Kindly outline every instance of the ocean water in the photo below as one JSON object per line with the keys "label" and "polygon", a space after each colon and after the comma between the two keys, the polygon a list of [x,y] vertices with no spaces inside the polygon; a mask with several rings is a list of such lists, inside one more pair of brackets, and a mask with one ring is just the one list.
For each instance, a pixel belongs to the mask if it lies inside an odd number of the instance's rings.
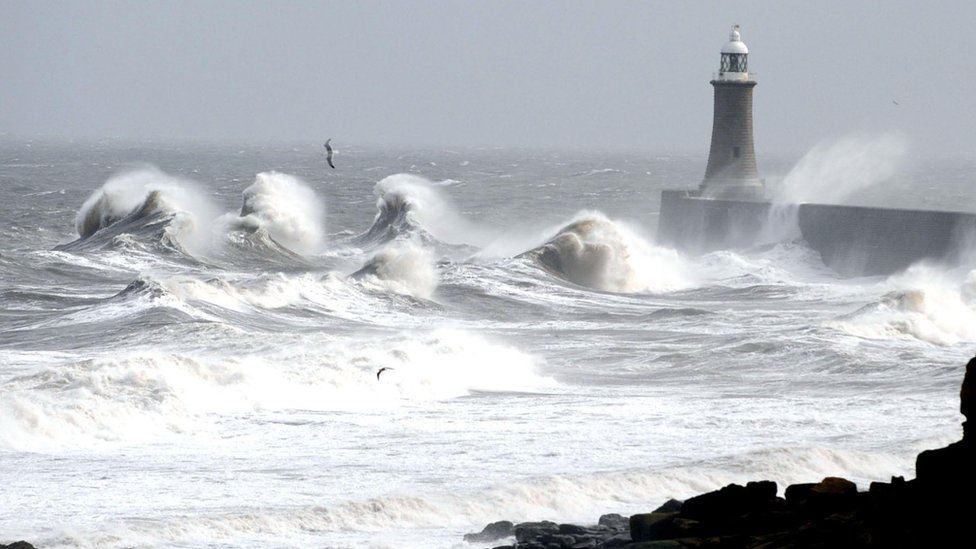
{"label": "ocean water", "polygon": [[[0,145],[0,534],[2,540],[27,539],[41,547],[465,547],[461,535],[499,519],[594,522],[603,512],[633,513],[736,481],[767,478],[784,484],[841,475],[865,483],[913,473],[915,453],[959,437],[958,384],[976,342],[976,273],[971,266],[917,265],[892,277],[838,278],[790,230],[758,247],[691,257],[654,243],[661,188],[696,186],[705,166],[703,156],[479,150],[391,150],[341,146],[332,171],[318,147],[11,142]],[[918,159],[882,179],[855,165],[861,184],[842,198],[856,203],[976,210],[972,161]],[[842,183],[849,163],[818,157],[799,164],[808,179],[827,173]],[[773,185],[789,184],[797,158],[764,164]]]}

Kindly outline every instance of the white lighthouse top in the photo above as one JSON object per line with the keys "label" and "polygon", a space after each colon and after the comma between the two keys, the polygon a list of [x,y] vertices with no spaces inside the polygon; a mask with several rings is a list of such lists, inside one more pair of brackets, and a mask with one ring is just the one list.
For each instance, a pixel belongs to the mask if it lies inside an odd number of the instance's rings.
{"label": "white lighthouse top", "polygon": [[723,47],[721,51],[721,58],[719,71],[715,76],[715,80],[720,81],[736,81],[753,82],[753,75],[748,72],[748,49],[745,44],[741,41],[741,36],[739,30],[739,25],[734,25],[730,32],[729,41]]}
{"label": "white lighthouse top", "polygon": [[742,42],[739,30],[739,25],[734,25],[731,30],[728,42],[722,48],[721,53],[726,54],[748,54],[748,47]]}

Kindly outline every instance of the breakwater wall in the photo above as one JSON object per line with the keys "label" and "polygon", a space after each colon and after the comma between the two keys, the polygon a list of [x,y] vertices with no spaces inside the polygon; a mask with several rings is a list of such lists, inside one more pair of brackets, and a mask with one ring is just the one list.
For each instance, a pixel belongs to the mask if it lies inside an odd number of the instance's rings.
{"label": "breakwater wall", "polygon": [[976,214],[970,213],[816,204],[774,207],[770,202],[702,199],[693,191],[665,190],[662,196],[657,242],[692,253],[702,253],[722,249],[746,248],[760,244],[784,224],[790,224],[809,245],[820,254],[825,264],[844,276],[886,275],[897,272],[918,261],[926,259],[950,263],[957,261],[976,245]]}

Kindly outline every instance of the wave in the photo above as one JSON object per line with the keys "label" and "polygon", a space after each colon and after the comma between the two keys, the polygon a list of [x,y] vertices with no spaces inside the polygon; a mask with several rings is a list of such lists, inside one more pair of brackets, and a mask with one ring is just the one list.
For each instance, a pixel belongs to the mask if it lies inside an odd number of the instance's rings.
{"label": "wave", "polygon": [[361,280],[368,284],[397,293],[424,299],[430,299],[439,282],[433,254],[430,250],[413,242],[402,241],[389,244],[372,256],[363,267],[350,276],[355,279]]}
{"label": "wave", "polygon": [[451,201],[438,185],[420,176],[402,173],[385,177],[375,185],[374,192],[377,196],[377,213],[370,228],[352,241],[358,245],[372,245],[385,243],[403,237],[416,238],[424,242],[437,241],[450,244],[477,244],[485,240],[484,231],[461,216]]}
{"label": "wave", "polygon": [[[315,253],[323,247],[325,239],[324,209],[314,192],[298,178],[287,174],[267,172],[257,174],[254,183],[242,191],[243,203],[240,213],[219,216],[206,195],[193,182],[173,177],[151,167],[123,173],[112,177],[85,201],[76,217],[77,240],[55,248],[64,251],[100,250],[105,248],[140,249],[153,254],[168,250],[180,252],[183,256],[220,257],[235,262],[258,262],[300,266],[306,264],[301,254]],[[232,254],[224,254],[229,243]]]}
{"label": "wave", "polygon": [[205,279],[201,279],[186,275],[178,275],[162,277],[142,276],[128,285],[124,290],[100,304],[86,316],[106,315],[105,311],[96,310],[119,303],[127,309],[163,307],[179,310],[197,319],[223,323],[248,322],[248,318],[234,315],[229,313],[254,313],[260,316],[260,325],[265,325],[272,320],[267,313],[291,308],[295,314],[305,319],[316,312],[343,316],[343,309],[356,308],[363,317],[366,309],[361,300],[356,301],[348,285],[332,273],[323,276],[307,273],[292,275],[279,272],[242,280],[233,280],[217,276]]}
{"label": "wave", "polygon": [[303,254],[319,252],[324,244],[325,230],[325,213],[321,202],[314,191],[302,180],[292,175],[275,172],[257,173],[254,183],[243,191],[243,205],[238,217],[224,217],[224,221],[235,229],[244,229],[251,232],[259,231],[278,246]]}
{"label": "wave", "polygon": [[76,215],[75,227],[80,239],[56,248],[63,250],[78,250],[111,246],[117,237],[127,234],[139,235],[181,250],[186,246],[197,249],[208,245],[209,233],[204,229],[214,217],[214,210],[208,197],[193,182],[169,175],[154,167],[145,167],[115,175],[87,198]]}
{"label": "wave", "polygon": [[837,275],[823,264],[820,254],[811,248],[802,240],[786,240],[779,242],[756,246],[747,250],[722,250],[711,252],[695,259],[694,267],[699,276],[709,280],[737,287],[750,286],[758,284],[784,286],[796,289],[804,282],[813,284],[832,283],[837,280]]}
{"label": "wave", "polygon": [[611,221],[598,212],[583,212],[573,221],[561,229],[543,245],[523,254],[534,259],[548,271],[559,277],[579,285],[605,291],[623,293],[671,291],[691,286],[690,278],[686,271],[685,263],[674,250],[653,246],[619,222]]}
{"label": "wave", "polygon": [[940,346],[950,346],[962,342],[976,342],[976,270],[948,270],[924,263],[912,266],[903,273],[891,277],[882,285],[888,291],[877,301],[833,322],[828,325],[856,336],[872,339],[913,339]]}
{"label": "wave", "polygon": [[[818,481],[826,476],[841,476],[861,481],[886,480],[892,475],[911,475],[911,458],[869,452],[808,447],[767,450],[725,457],[714,462],[702,462],[667,468],[648,468],[575,475],[554,475],[524,479],[515,482],[444,493],[422,494],[396,494],[368,499],[343,501],[330,505],[306,505],[281,508],[256,507],[222,513],[184,515],[165,521],[120,521],[82,535],[96,545],[124,546],[162,540],[173,542],[219,542],[302,540],[304,545],[318,545],[324,538],[343,545],[416,546],[456,546],[463,531],[479,531],[486,523],[504,519],[518,522],[537,519],[593,525],[601,514],[613,511],[625,515],[651,510],[670,498],[684,499],[734,482],[743,483],[760,478],[775,480],[781,491],[789,484]],[[436,541],[416,539],[434,527],[453,537]]]}
{"label": "wave", "polygon": [[578,172],[572,175],[575,177],[584,177],[598,175],[603,175],[612,174],[616,175],[626,173],[622,170],[613,168],[605,168],[601,169],[594,169],[586,171]]}
{"label": "wave", "polygon": [[[556,386],[556,382],[538,373],[539,360],[516,349],[470,333],[451,329],[366,340],[319,338],[300,333],[268,355],[262,342],[254,342],[254,349],[213,356],[186,351],[149,350],[124,353],[112,352],[84,359],[59,356],[43,368],[31,368],[29,374],[5,380],[0,391],[0,447],[28,451],[47,451],[117,442],[130,444],[180,436],[209,435],[223,414],[284,410],[356,410],[393,407],[411,402],[450,399],[477,392],[543,392]],[[375,372],[382,367],[392,368],[378,381]]]}

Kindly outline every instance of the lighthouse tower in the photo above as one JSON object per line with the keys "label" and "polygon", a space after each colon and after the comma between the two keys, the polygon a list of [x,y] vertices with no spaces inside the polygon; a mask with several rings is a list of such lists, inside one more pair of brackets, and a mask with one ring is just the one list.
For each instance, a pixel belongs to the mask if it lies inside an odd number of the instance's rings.
{"label": "lighthouse tower", "polygon": [[705,175],[700,187],[702,197],[743,200],[759,200],[763,198],[763,185],[758,176],[754,151],[752,113],[752,92],[757,83],[748,71],[748,49],[741,39],[739,25],[734,25],[731,30],[729,40],[722,48],[720,68],[711,83],[714,88],[714,110],[710,152]]}

